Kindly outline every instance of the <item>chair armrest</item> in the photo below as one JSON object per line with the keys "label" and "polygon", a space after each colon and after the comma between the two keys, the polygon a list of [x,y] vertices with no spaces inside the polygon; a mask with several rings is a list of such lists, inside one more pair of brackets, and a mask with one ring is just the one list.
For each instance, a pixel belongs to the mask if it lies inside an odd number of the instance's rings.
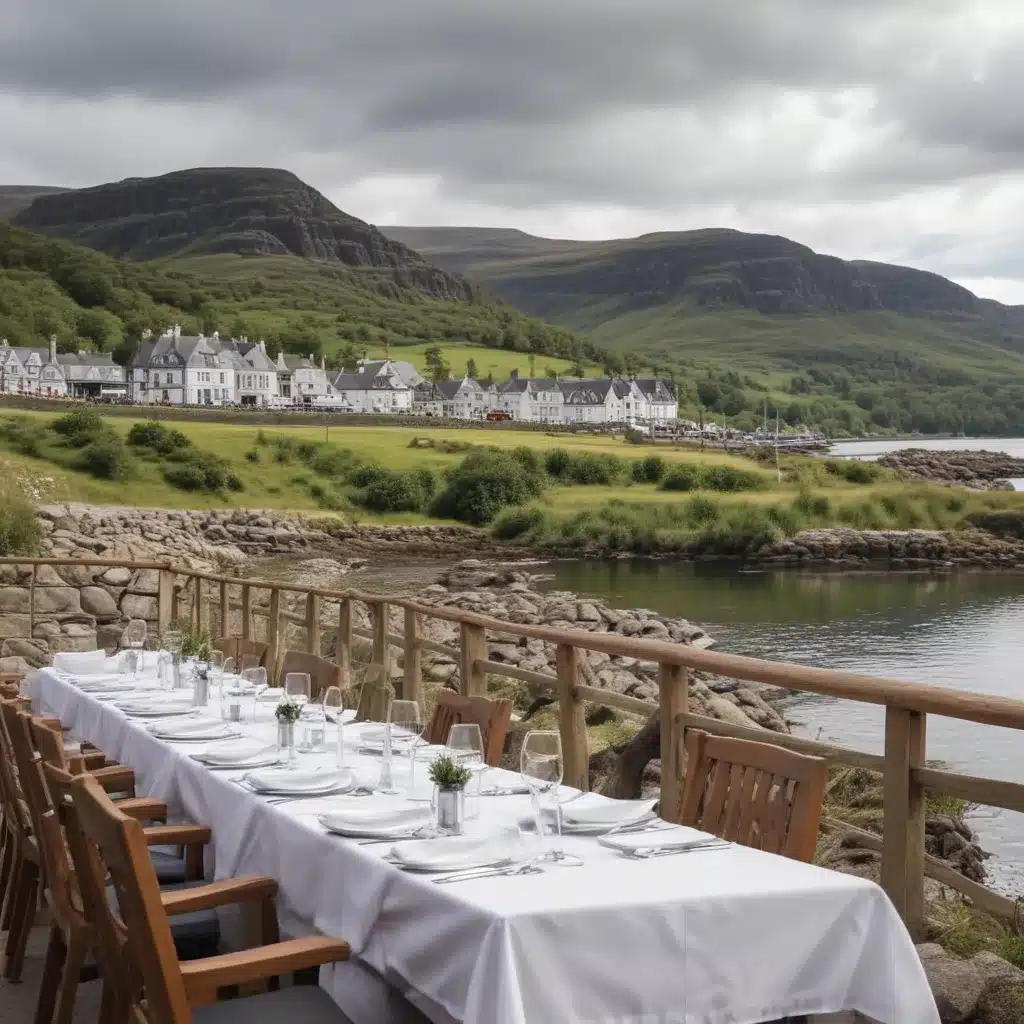
{"label": "chair armrest", "polygon": [[[159,825],[149,826],[143,829],[148,846],[183,845],[181,846],[206,845],[211,841],[212,835],[211,830],[205,826],[183,824],[179,825]],[[116,806],[121,807],[120,802]]]}
{"label": "chair armrest", "polygon": [[39,724],[59,733],[63,733],[63,724],[59,718],[46,716],[39,719]]}
{"label": "chair armrest", "polygon": [[135,779],[134,770],[125,766],[112,766],[95,769],[91,772],[106,792],[130,792],[134,794]]}
{"label": "chair armrest", "polygon": [[89,752],[82,751],[81,758],[86,771],[93,771],[107,767],[107,762],[105,754],[97,751]]}
{"label": "chair armrest", "polygon": [[194,1007],[217,1001],[217,988],[246,984],[288,973],[349,959],[350,947],[345,941],[310,936],[243,951],[181,963],[180,967],[190,1005]]}
{"label": "chair armrest", "polygon": [[131,797],[116,802],[117,809],[128,816],[140,821],[166,822],[167,816],[167,807],[163,801],[150,797]]}
{"label": "chair armrest", "polygon": [[186,913],[240,903],[272,900],[277,895],[278,887],[276,880],[266,876],[245,876],[194,887],[161,891],[161,898],[165,911],[169,914]]}

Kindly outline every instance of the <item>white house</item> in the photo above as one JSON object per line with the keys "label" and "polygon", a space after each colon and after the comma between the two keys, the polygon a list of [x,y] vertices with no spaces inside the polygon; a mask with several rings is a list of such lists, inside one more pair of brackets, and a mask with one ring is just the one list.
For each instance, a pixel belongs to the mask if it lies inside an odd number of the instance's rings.
{"label": "white house", "polygon": [[275,370],[278,382],[278,395],[284,402],[299,406],[307,406],[312,404],[318,399],[334,393],[322,358],[319,368],[312,353],[307,357],[290,355],[280,352],[275,363]]}
{"label": "white house", "polygon": [[0,339],[0,391],[10,393],[33,394],[56,397],[68,394],[65,373],[58,360],[56,349],[56,336],[51,336],[48,349],[10,346],[6,338]]}
{"label": "white house", "polygon": [[458,380],[441,381],[435,384],[425,381],[415,388],[413,394],[413,411],[420,415],[473,420],[483,420],[491,407],[490,399],[491,395],[487,389],[478,382],[469,378]]}
{"label": "white house", "polygon": [[155,339],[148,337],[141,340],[130,366],[130,392],[132,401],[141,404],[225,405],[234,402],[235,386],[235,367],[233,359],[224,357],[219,336],[181,336],[181,328],[177,326]]}
{"label": "white house", "polygon": [[57,360],[65,376],[67,394],[73,397],[88,397],[92,398],[111,397],[123,398],[127,396],[126,378],[126,369],[115,362],[109,353],[93,353],[80,350],[76,353],[63,353],[57,355]]}
{"label": "white house", "polygon": [[267,355],[265,343],[263,339],[252,345],[244,338],[237,342],[223,344],[221,353],[225,362],[233,363],[235,371],[235,383],[234,402],[244,406],[269,406],[280,394],[276,362]]}
{"label": "white house", "polygon": [[330,381],[334,391],[345,408],[354,412],[375,413],[406,413],[412,410],[413,389],[402,379],[389,360],[365,364],[356,372],[339,372]]}

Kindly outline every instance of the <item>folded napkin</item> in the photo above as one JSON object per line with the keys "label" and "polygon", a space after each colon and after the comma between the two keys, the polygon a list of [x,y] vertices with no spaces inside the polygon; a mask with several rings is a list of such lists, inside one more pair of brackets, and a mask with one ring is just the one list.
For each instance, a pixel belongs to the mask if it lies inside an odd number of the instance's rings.
{"label": "folded napkin", "polygon": [[76,686],[84,692],[108,692],[132,690],[136,689],[136,683],[129,677],[124,675],[104,673],[79,677],[72,679]]}
{"label": "folded napkin", "polygon": [[54,655],[53,660],[53,667],[56,671],[71,675],[93,675],[103,673],[106,669],[106,653],[103,649],[85,652],[61,652]]}
{"label": "folded napkin", "polygon": [[566,803],[561,808],[563,823],[589,826],[605,825],[610,828],[633,821],[641,821],[653,814],[657,800],[615,800],[596,794],[589,794]]}
{"label": "folded napkin", "polygon": [[328,792],[352,787],[354,780],[351,772],[344,770],[323,771],[287,769],[267,769],[248,772],[244,780],[254,789],[263,792],[286,793],[311,793]]}
{"label": "folded napkin", "polygon": [[149,726],[150,732],[159,738],[169,738],[210,739],[239,734],[229,723],[211,719],[192,719],[183,721],[177,721],[170,723],[154,723]]}
{"label": "folded napkin", "polygon": [[376,801],[372,799],[360,798],[357,806],[334,810],[319,816],[320,821],[327,829],[343,834],[365,835],[370,833],[383,836],[388,834],[405,835],[430,824],[432,815],[428,807],[407,801]]}
{"label": "folded napkin", "polygon": [[170,700],[164,697],[147,696],[145,697],[129,698],[115,701],[114,706],[127,713],[142,714],[149,713],[158,715],[192,710],[192,696],[182,699]]}
{"label": "folded napkin", "polygon": [[456,836],[396,843],[391,852],[393,858],[402,866],[423,871],[454,871],[509,862],[513,859],[512,848],[504,845],[493,835],[481,836]]}
{"label": "folded napkin", "polygon": [[260,692],[259,701],[279,701],[284,695],[284,687],[269,687]]}
{"label": "folded napkin", "polygon": [[265,758],[276,758],[277,747],[260,741],[243,739],[230,741],[214,745],[195,756],[206,764],[214,766],[242,766],[256,762],[263,762]]}
{"label": "folded napkin", "polygon": [[679,825],[674,827],[644,832],[621,833],[599,838],[598,842],[605,847],[626,853],[639,849],[656,849],[667,846],[673,847],[684,844],[710,842],[716,839],[714,835],[686,826]]}

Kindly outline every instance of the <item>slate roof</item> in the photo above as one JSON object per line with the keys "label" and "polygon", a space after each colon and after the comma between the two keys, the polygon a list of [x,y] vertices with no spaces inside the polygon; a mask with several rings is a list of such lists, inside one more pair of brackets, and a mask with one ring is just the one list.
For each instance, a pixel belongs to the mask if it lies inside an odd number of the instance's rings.
{"label": "slate roof", "polygon": [[[380,373],[378,368],[384,364],[368,364],[362,370],[354,372],[338,372],[330,381],[333,387],[338,391],[399,390],[409,387],[395,375],[386,373]],[[378,371],[374,372],[369,369],[370,365],[377,365]]]}

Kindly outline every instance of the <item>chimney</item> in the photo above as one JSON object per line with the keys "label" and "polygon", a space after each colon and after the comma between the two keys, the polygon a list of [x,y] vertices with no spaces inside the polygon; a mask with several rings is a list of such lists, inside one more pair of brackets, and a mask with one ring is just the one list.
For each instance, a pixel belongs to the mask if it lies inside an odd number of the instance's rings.
{"label": "chimney", "polygon": [[279,350],[277,358],[277,366],[279,370],[283,371],[287,371],[287,366],[285,362],[284,357],[283,350]]}
{"label": "chimney", "polygon": [[315,365],[315,353],[311,352],[310,352],[308,356],[308,358],[311,364]]}
{"label": "chimney", "polygon": [[259,341],[259,348],[262,354],[266,355],[266,349],[265,340],[261,338]]}
{"label": "chimney", "polygon": [[49,360],[51,364],[57,363],[57,336],[51,333],[49,341]]}
{"label": "chimney", "polygon": [[7,348],[9,347],[9,343],[7,338],[3,337],[0,341],[0,347]]}
{"label": "chimney", "polygon": [[213,339],[218,340],[219,340],[219,331],[215,330],[212,335]]}
{"label": "chimney", "polygon": [[173,332],[175,338],[181,338],[181,325],[175,324]]}
{"label": "chimney", "polygon": [[321,357],[320,366],[320,370],[325,373],[325,357],[323,356]]}
{"label": "chimney", "polygon": [[519,378],[518,369],[513,369],[510,374],[510,380],[517,381]]}

